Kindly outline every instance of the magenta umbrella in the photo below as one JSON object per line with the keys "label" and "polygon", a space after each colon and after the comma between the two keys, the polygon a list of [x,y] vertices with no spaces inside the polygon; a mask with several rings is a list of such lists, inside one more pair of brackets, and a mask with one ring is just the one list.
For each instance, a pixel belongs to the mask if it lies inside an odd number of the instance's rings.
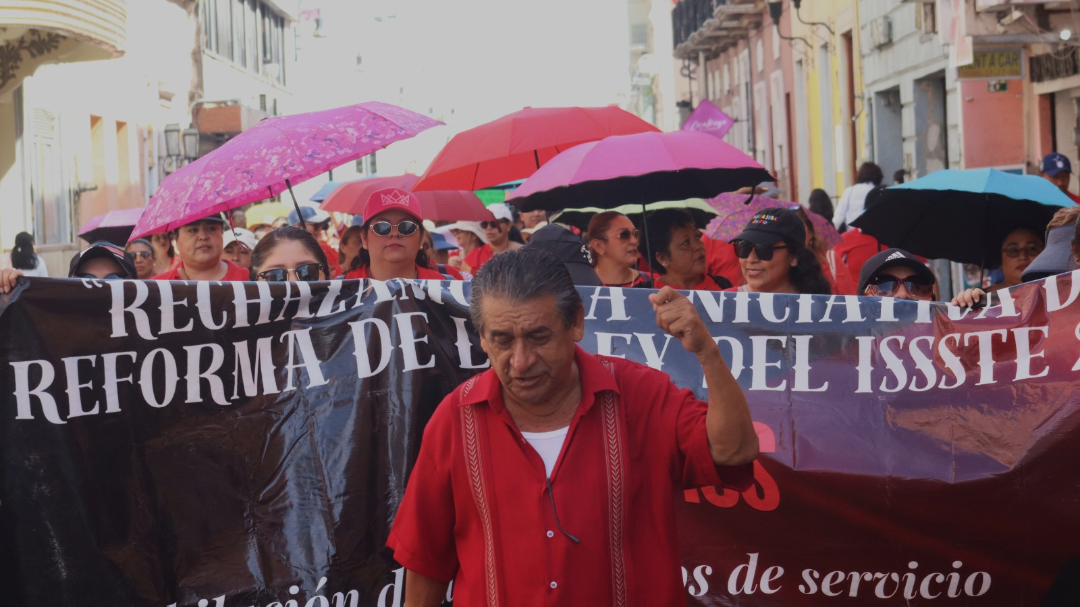
{"label": "magenta umbrella", "polygon": [[117,244],[122,244],[127,242],[134,227],[144,211],[143,207],[136,208],[113,210],[93,218],[83,225],[78,235],[90,244],[102,240]]}
{"label": "magenta umbrella", "polygon": [[323,210],[361,215],[368,199],[373,192],[386,188],[398,188],[413,192],[420,202],[423,218],[435,221],[482,221],[490,219],[491,215],[477,195],[469,190],[449,190],[417,191],[413,189],[419,178],[412,173],[399,176],[375,177],[344,183],[334,190],[320,205]]}
{"label": "magenta umbrella", "polygon": [[524,211],[541,210],[554,211],[566,208],[594,207],[611,208],[630,203],[646,203],[694,198],[707,198],[774,179],[765,169],[750,157],[722,140],[702,132],[678,131],[665,133],[653,132],[609,137],[600,141],[578,145],[559,154],[529,177],[507,201]]}
{"label": "magenta umbrella", "polygon": [[168,231],[200,218],[275,196],[297,184],[345,163],[362,157],[397,141],[409,138],[442,122],[393,105],[377,102],[367,102],[350,106],[317,112],[265,119],[220,147],[169,176],[158,188],[133,232],[133,238]]}
{"label": "magenta umbrella", "polygon": [[[751,201],[749,195],[726,193],[706,201],[718,212],[718,216],[711,220],[706,229],[706,235],[714,239],[730,241],[742,231],[753,215],[762,210],[770,208],[790,208],[800,207],[798,203],[767,198],[755,197]],[[814,227],[818,237],[824,240],[830,248],[842,242],[842,237],[828,219],[804,208]]]}

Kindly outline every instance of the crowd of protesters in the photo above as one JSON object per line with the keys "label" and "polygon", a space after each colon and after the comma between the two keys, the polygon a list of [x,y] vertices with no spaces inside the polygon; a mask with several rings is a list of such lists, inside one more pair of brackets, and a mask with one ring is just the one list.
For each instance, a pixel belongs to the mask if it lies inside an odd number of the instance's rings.
{"label": "crowd of protesters", "polygon": [[[306,205],[271,223],[248,228],[243,209],[234,210],[229,218],[213,214],[172,231],[130,241],[125,248],[99,241],[79,252],[71,263],[69,277],[175,280],[322,280],[338,278],[469,280],[496,255],[527,246],[546,248],[570,268],[575,284],[635,288],[813,294],[858,295],[936,300],[941,292],[937,276],[921,257],[890,247],[855,227],[846,228],[836,246],[829,246],[810,217],[813,213],[843,228],[877,202],[883,177],[880,167],[867,162],[860,169],[856,183],[843,192],[835,212],[828,193],[814,189],[806,205],[778,205],[755,214],[739,235],[727,242],[706,237],[687,211],[668,208],[647,213],[643,222],[611,210],[595,214],[583,232],[542,211],[518,213],[511,204],[490,204],[490,219],[437,224],[424,219],[419,200],[408,191],[393,188],[375,192],[352,224],[335,226],[329,213]],[[959,292],[952,303],[976,305],[986,293],[1077,268],[1080,258],[1080,234],[1077,230],[1080,207],[1061,208],[1043,235],[1025,227],[1012,230],[1002,242],[998,282]],[[0,258],[0,293],[12,290],[18,277],[48,277],[45,260],[35,251],[33,235],[20,232],[12,249]],[[1051,153],[1041,163],[1042,175],[1066,191],[1072,168],[1065,156]],[[119,263],[117,250],[127,262]]]}

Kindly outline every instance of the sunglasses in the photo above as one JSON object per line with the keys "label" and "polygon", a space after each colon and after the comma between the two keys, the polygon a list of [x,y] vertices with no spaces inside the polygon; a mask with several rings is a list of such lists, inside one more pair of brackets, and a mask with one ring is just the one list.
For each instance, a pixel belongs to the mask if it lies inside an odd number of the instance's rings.
{"label": "sunglasses", "polygon": [[1015,246],[1015,245],[1003,248],[1002,251],[1007,257],[1015,259],[1024,253],[1026,257],[1034,257],[1041,253],[1044,249],[1044,247],[1034,244],[1030,244],[1024,247]]}
{"label": "sunglasses", "polygon": [[480,222],[481,228],[485,230],[490,229],[495,229],[499,227],[501,223],[510,223],[509,221],[503,220],[499,220],[495,221],[484,221]]}
{"label": "sunglasses", "polygon": [[153,257],[154,253],[151,251],[138,251],[134,252],[128,252],[127,254],[133,259],[145,259]]}
{"label": "sunglasses", "polygon": [[930,299],[933,295],[934,281],[921,276],[911,276],[904,279],[888,274],[880,274],[871,280],[867,290],[869,295],[887,297],[894,296],[902,283],[908,293],[919,299]]}
{"label": "sunglasses", "polygon": [[99,277],[89,273],[85,273],[74,276],[75,278],[92,280],[122,280],[126,279],[126,276],[120,275],[115,273],[111,273],[101,277]]}
{"label": "sunglasses", "polygon": [[407,236],[411,235],[417,231],[418,227],[417,223],[409,220],[405,220],[395,225],[387,221],[382,221],[374,222],[371,226],[372,232],[378,236],[383,237],[389,237],[395,227],[399,235],[403,236]]}
{"label": "sunglasses", "polygon": [[614,235],[614,237],[621,241],[628,241],[633,238],[634,239],[638,239],[640,234],[639,230],[635,229],[626,229],[624,228]]}
{"label": "sunglasses", "polygon": [[258,273],[257,277],[265,281],[274,282],[283,282],[288,280],[289,273],[292,272],[297,281],[308,282],[320,281],[320,271],[328,273],[328,269],[323,265],[316,263],[309,263],[303,264],[291,269],[272,269],[263,271]]}
{"label": "sunglasses", "polygon": [[747,259],[752,249],[760,261],[770,261],[773,257],[774,251],[780,249],[787,249],[788,245],[758,245],[748,241],[740,240],[732,243],[734,245],[736,256],[741,259]]}

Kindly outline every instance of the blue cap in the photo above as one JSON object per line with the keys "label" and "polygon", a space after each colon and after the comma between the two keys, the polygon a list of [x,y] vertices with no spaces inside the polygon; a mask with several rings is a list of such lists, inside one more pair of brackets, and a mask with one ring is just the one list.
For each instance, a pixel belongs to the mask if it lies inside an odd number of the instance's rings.
{"label": "blue cap", "polygon": [[300,226],[300,217],[303,217],[304,222],[316,224],[322,223],[330,219],[330,215],[325,211],[309,206],[299,206],[300,216],[295,209],[289,212],[287,219],[288,225],[296,226]]}
{"label": "blue cap", "polygon": [[1065,172],[1072,173],[1071,163],[1067,157],[1054,151],[1043,158],[1040,165],[1040,172],[1050,177],[1054,177],[1060,173]]}
{"label": "blue cap", "polygon": [[459,248],[448,242],[444,235],[440,233],[431,231],[430,233],[433,243],[434,249],[438,251],[445,250],[449,250]]}
{"label": "blue cap", "polygon": [[354,215],[351,221],[350,226],[362,226],[364,222],[364,219],[362,215]]}

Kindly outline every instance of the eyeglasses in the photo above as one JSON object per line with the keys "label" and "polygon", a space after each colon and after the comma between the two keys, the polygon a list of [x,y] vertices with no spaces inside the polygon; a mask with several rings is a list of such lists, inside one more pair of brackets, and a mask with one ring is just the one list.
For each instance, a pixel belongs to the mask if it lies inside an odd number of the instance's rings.
{"label": "eyeglasses", "polygon": [[283,268],[266,270],[258,273],[257,277],[265,281],[276,282],[280,282],[287,281],[290,272],[292,272],[297,281],[308,282],[320,281],[320,271],[328,273],[328,269],[323,265],[316,263],[309,263],[303,264],[291,269],[285,269]]}
{"label": "eyeglasses", "polygon": [[921,276],[915,275],[902,279],[889,274],[879,274],[873,278],[868,286],[867,294],[874,296],[890,297],[895,295],[901,284],[905,287],[906,291],[917,299],[930,299],[933,295],[934,281]]}
{"label": "eyeglasses", "polygon": [[786,245],[759,245],[743,240],[739,240],[732,243],[734,245],[736,256],[741,259],[747,259],[752,249],[760,261],[770,261],[773,257],[774,251],[780,249],[785,249],[790,248]]}
{"label": "eyeglasses", "polygon": [[1019,257],[1022,253],[1027,257],[1034,257],[1041,253],[1044,249],[1044,247],[1036,244],[1029,244],[1023,247],[1020,247],[1016,245],[1011,245],[1002,249],[1002,252],[1008,257],[1014,259]]}
{"label": "eyeglasses", "polygon": [[133,259],[145,259],[153,257],[154,253],[151,251],[135,251],[126,253]]}
{"label": "eyeglasses", "polygon": [[639,230],[635,229],[632,230],[624,228],[614,235],[614,237],[621,241],[628,241],[631,239],[638,239],[640,234]]}
{"label": "eyeglasses", "polygon": [[386,237],[390,235],[395,227],[399,235],[403,236],[407,236],[411,235],[417,231],[418,227],[417,223],[409,220],[405,220],[395,225],[387,221],[381,221],[375,222],[370,226],[373,233],[381,237]]}
{"label": "eyeglasses", "polygon": [[509,221],[500,219],[496,221],[486,221],[480,222],[481,228],[485,230],[490,229],[495,229],[503,223],[510,223]]}
{"label": "eyeglasses", "polygon": [[93,280],[123,280],[128,277],[121,275],[115,273],[111,273],[101,277],[95,275],[90,273],[81,273],[83,274],[76,275],[75,278]]}

